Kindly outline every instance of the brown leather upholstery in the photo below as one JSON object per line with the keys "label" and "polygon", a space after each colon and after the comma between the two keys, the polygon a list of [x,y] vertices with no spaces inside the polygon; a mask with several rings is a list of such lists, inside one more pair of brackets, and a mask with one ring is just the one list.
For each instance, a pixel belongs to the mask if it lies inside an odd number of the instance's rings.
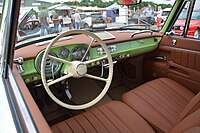
{"label": "brown leather upholstery", "polygon": [[191,114],[189,115],[185,118],[172,129],[170,133],[200,133],[200,109],[197,110]]}
{"label": "brown leather upholstery", "polygon": [[82,114],[66,120],[51,127],[52,131],[56,133],[64,132],[69,133],[75,132],[77,133],[88,132],[95,133],[95,132],[108,133],[106,132],[115,133],[121,132],[128,133],[134,132],[139,133],[151,133],[155,132],[149,124],[140,116],[137,113],[124,103],[115,101],[116,102],[111,102],[101,106],[93,109]]}
{"label": "brown leather upholstery", "polygon": [[196,110],[200,109],[200,91],[189,103],[183,111],[180,116],[178,120],[178,122],[179,122],[189,115],[196,111]]}
{"label": "brown leather upholstery", "polygon": [[123,101],[127,104],[137,112],[149,122],[154,129],[158,132],[170,132],[170,131],[177,123],[180,118],[180,115],[191,100],[195,95],[185,87],[170,79],[164,78],[160,78],[147,83],[142,85],[135,89],[123,95]]}
{"label": "brown leather upholstery", "polygon": [[[113,133],[122,132],[127,133],[131,132],[142,133],[148,133],[155,132],[178,133],[200,133],[200,92],[196,96],[185,87],[172,80],[165,78],[161,78],[147,83],[123,95],[123,100],[125,103],[114,101],[93,109],[82,114],[69,119],[55,125],[51,127],[52,131],[56,133],[59,132],[79,132],[77,133],[86,132],[100,132],[104,133],[109,132]],[[144,117],[147,121],[143,120]]]}

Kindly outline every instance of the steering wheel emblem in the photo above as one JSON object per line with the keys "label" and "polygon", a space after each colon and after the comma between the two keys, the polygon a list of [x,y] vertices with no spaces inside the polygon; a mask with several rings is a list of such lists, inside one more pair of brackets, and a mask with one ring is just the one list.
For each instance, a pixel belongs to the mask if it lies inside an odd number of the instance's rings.
{"label": "steering wheel emblem", "polygon": [[87,66],[84,64],[79,64],[76,69],[76,71],[80,76],[84,76],[87,72]]}
{"label": "steering wheel emblem", "polygon": [[[63,107],[70,109],[78,110],[79,109],[84,109],[90,107],[95,104],[99,101],[101,100],[108,90],[111,83],[112,78],[113,74],[113,67],[112,58],[110,53],[106,45],[99,37],[92,33],[84,30],[71,30],[62,33],[52,40],[52,41],[47,47],[44,53],[41,64],[41,76],[44,87],[48,95],[58,104]],[[67,79],[71,77],[76,78],[83,78],[81,77],[89,78],[101,81],[105,83],[104,87],[98,96],[97,96],[92,100],[86,103],[78,105],[72,105],[64,102],[57,98],[51,91],[49,87],[52,85]],[[88,51],[95,39],[98,42],[104,50],[105,51],[105,55],[92,59],[88,60],[84,60],[78,61],[79,60],[70,61],[54,56],[48,54],[53,45],[61,38],[67,36],[71,35],[76,34],[78,34],[76,33],[85,35],[92,39],[88,47]],[[67,73],[64,75],[53,80],[54,81],[47,82],[46,75],[46,66],[46,62],[47,58],[51,59],[64,64],[67,66]],[[109,64],[109,72],[107,78],[103,77],[100,77],[87,73],[87,65],[91,64],[92,63],[100,61],[106,59],[107,59]],[[87,50],[86,53],[88,52]]]}

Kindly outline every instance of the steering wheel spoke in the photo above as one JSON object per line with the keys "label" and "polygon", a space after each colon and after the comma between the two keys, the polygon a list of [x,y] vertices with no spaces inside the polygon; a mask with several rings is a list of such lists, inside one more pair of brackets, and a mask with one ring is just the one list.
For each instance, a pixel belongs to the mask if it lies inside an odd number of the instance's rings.
{"label": "steering wheel spoke", "polygon": [[[110,53],[106,45],[99,37],[92,33],[84,30],[71,30],[62,33],[53,39],[49,45],[47,47],[44,53],[41,64],[41,76],[44,87],[48,95],[58,104],[63,107],[70,109],[78,110],[79,109],[84,109],[92,106],[102,99],[108,90],[112,80],[113,72],[113,67],[112,58]],[[76,78],[80,78],[85,77],[105,82],[105,85],[101,92],[97,97],[90,101],[86,103],[78,105],[72,105],[64,102],[59,99],[51,92],[50,87],[50,86],[59,82],[67,79],[71,77]],[[71,62],[48,54],[52,47],[60,38],[68,36],[74,34],[78,34],[80,33],[92,38],[92,39],[89,45],[85,54],[80,61],[75,60]],[[46,70],[45,72],[46,66],[46,61],[48,58],[57,62],[66,64],[68,68],[68,74],[54,80],[48,82],[46,76]],[[109,68],[108,78],[104,78],[89,74],[87,74],[87,65],[91,63],[94,63],[100,61],[106,59],[108,60]],[[101,57],[87,61],[83,61],[85,58],[87,53],[88,53],[91,46],[95,40],[101,45],[105,52],[105,53],[106,54]]]}
{"label": "steering wheel spoke", "polygon": [[107,55],[94,59],[87,61],[83,62],[85,65],[95,62],[102,60],[107,58]]}
{"label": "steering wheel spoke", "polygon": [[63,76],[52,81],[46,84],[49,86],[50,86],[61,81],[71,77],[74,75],[70,73],[68,74]]}
{"label": "steering wheel spoke", "polygon": [[56,61],[62,63],[69,65],[73,64],[72,63],[66,60],[59,58],[56,57],[51,55],[47,55],[48,58]]}
{"label": "steering wheel spoke", "polygon": [[84,77],[86,77],[98,80],[107,82],[109,80],[107,79],[103,78],[92,75],[88,74],[85,74]]}

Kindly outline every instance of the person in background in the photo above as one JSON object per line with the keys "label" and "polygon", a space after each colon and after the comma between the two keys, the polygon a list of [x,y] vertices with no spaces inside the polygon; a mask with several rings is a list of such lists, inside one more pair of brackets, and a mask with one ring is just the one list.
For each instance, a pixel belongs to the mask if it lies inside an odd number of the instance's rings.
{"label": "person in background", "polygon": [[69,13],[68,11],[67,16],[68,18],[71,23],[68,24],[69,29],[71,30],[73,26],[73,22],[71,21],[73,21],[71,15],[70,11]]}
{"label": "person in background", "polygon": [[162,10],[161,6],[158,6],[158,11],[154,13],[158,14],[157,15],[156,20],[156,24],[158,28],[159,25],[162,21],[161,14],[162,16]]}
{"label": "person in background", "polygon": [[58,33],[59,31],[59,25],[60,21],[59,23],[59,17],[57,13],[53,10],[52,13],[52,20],[54,24],[54,33]]}
{"label": "person in background", "polygon": [[107,16],[106,10],[103,10],[102,13],[103,19],[106,20]]}
{"label": "person in background", "polygon": [[151,9],[151,5],[147,5],[149,6],[144,10],[143,11],[142,13],[147,17],[147,21],[150,25],[151,21],[151,18],[154,17],[154,12],[152,8]]}
{"label": "person in background", "polygon": [[49,25],[49,21],[48,12],[47,12],[45,7],[42,7],[42,9],[38,16],[39,18],[39,19],[41,26],[41,36],[44,36],[45,32],[45,28],[47,32],[47,34],[49,34],[51,33],[51,30],[48,25]]}
{"label": "person in background", "polygon": [[80,29],[81,18],[79,14],[78,15],[78,10],[76,10],[74,16],[75,25],[75,29]]}

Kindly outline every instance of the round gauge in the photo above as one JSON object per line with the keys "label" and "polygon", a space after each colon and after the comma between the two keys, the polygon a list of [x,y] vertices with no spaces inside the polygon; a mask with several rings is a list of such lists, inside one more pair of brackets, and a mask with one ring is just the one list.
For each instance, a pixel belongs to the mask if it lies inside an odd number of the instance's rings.
{"label": "round gauge", "polygon": [[70,52],[67,48],[61,48],[59,52],[59,57],[63,59],[67,58],[69,56]]}
{"label": "round gauge", "polygon": [[[48,75],[48,77],[52,75],[52,73],[56,73],[60,67],[61,64],[60,63],[55,61],[48,58],[47,57],[46,62],[45,71],[47,77]],[[35,62],[36,69],[40,74],[41,72],[41,64],[44,52],[40,53],[40,54],[36,59],[36,64]],[[49,56],[50,55],[57,57],[58,57],[55,53],[51,52],[49,52]]]}
{"label": "round gauge", "polygon": [[86,55],[84,54],[86,53],[87,50],[88,49],[82,46],[78,46],[73,48],[71,53],[71,57],[73,61],[76,60],[81,61],[84,56],[85,55],[85,56],[84,60],[82,61],[90,60],[88,59],[90,58],[89,51],[88,51]]}

